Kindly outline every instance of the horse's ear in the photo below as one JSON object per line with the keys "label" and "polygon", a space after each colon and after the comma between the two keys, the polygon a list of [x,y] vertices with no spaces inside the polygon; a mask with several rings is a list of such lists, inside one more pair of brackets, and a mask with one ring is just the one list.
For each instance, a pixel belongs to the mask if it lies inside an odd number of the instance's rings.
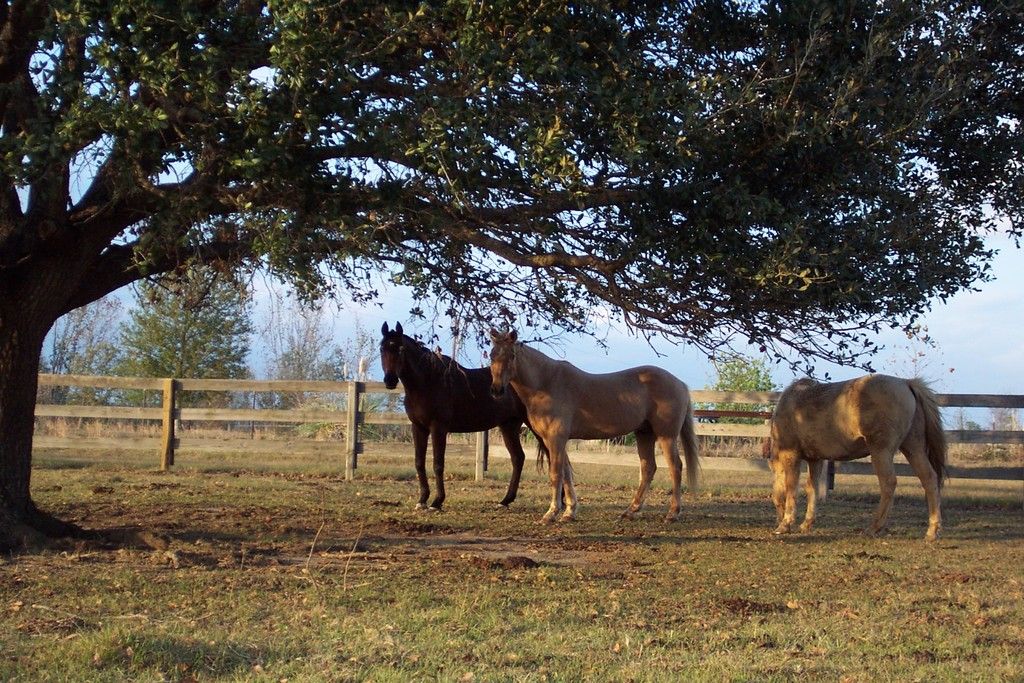
{"label": "horse's ear", "polygon": [[511,342],[516,342],[518,339],[517,331],[513,329],[509,333],[508,337]]}
{"label": "horse's ear", "polygon": [[381,331],[382,335],[387,335],[389,331],[388,323],[385,321],[382,326]]}
{"label": "horse's ear", "polygon": [[396,322],[396,326],[395,329],[396,333],[400,335],[404,334],[402,326],[400,322]]}
{"label": "horse's ear", "polygon": [[492,343],[497,343],[500,337],[500,334],[498,330],[492,327],[489,332]]}

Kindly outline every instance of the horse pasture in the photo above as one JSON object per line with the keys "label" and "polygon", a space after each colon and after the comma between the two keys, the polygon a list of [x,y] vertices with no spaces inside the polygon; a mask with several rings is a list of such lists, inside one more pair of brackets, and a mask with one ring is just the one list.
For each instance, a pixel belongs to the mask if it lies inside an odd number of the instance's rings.
{"label": "horse pasture", "polygon": [[632,520],[619,519],[634,489],[637,469],[576,466],[579,519],[559,525],[536,524],[549,502],[548,482],[528,466],[517,501],[507,510],[497,506],[509,478],[508,460],[495,458],[489,481],[473,482],[471,461],[452,457],[448,474],[449,497],[443,512],[414,511],[419,492],[410,458],[381,458],[379,447],[361,460],[357,481],[344,482],[339,465],[284,456],[256,467],[250,456],[180,455],[175,472],[159,473],[125,453],[85,458],[37,452],[33,495],[42,507],[91,528],[121,531],[120,541],[71,544],[0,558],[0,680],[518,681],[833,680],[1022,680],[1024,670],[1024,520],[1020,484],[949,483],[944,492],[944,536],[932,544],[919,538],[928,514],[919,482],[900,479],[889,536],[873,539],[858,534],[870,518],[879,494],[875,480],[839,476],[839,491],[821,504],[814,532],[775,537],[769,476],[706,471],[699,494],[685,497],[679,521],[662,521],[667,475],[660,469],[646,510]]}

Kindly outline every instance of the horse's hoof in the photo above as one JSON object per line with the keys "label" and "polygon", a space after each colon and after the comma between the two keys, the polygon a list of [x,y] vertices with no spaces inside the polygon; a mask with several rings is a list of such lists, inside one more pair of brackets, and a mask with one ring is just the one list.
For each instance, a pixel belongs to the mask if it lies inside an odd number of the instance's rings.
{"label": "horse's hoof", "polygon": [[418,511],[422,511],[427,509],[427,507],[425,503],[417,503],[414,509]]}
{"label": "horse's hoof", "polygon": [[876,538],[885,534],[887,529],[883,528],[876,528],[869,526],[862,531],[863,535],[870,538]]}
{"label": "horse's hoof", "polygon": [[678,521],[680,515],[677,513],[674,514],[670,513],[665,516],[663,521],[666,523],[672,523]]}
{"label": "horse's hoof", "polygon": [[432,505],[428,508],[426,508],[426,511],[430,513],[437,513],[441,512],[441,507]]}
{"label": "horse's hoof", "polygon": [[559,519],[560,523],[568,522],[572,522],[576,520],[576,516],[575,513],[564,513]]}
{"label": "horse's hoof", "polygon": [[636,511],[630,510],[632,509],[627,509],[620,514],[620,519],[627,520],[635,520]]}
{"label": "horse's hoof", "polygon": [[799,527],[799,531],[802,533],[806,533],[810,532],[812,528],[811,524],[804,523]]}
{"label": "horse's hoof", "polygon": [[791,533],[791,528],[787,525],[779,525],[773,532],[774,535],[783,535]]}
{"label": "horse's hoof", "polygon": [[933,531],[929,530],[924,537],[927,542],[935,542],[939,537],[941,533],[937,530]]}
{"label": "horse's hoof", "polygon": [[558,516],[558,513],[549,511],[542,516],[538,523],[541,524],[549,525],[555,522]]}

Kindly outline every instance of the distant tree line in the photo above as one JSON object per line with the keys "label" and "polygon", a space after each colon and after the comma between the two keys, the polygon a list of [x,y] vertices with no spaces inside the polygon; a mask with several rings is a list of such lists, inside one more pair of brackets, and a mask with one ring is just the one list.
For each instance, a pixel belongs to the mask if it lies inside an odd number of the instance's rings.
{"label": "distant tree line", "polygon": [[[254,320],[253,291],[244,283],[211,269],[194,268],[176,275],[142,283],[134,291],[134,300],[126,312],[123,301],[110,295],[61,317],[52,329],[40,359],[41,373],[153,377],[247,379],[257,377],[286,380],[348,380],[366,371],[374,340],[356,321],[341,342],[335,341],[323,308],[301,304],[282,295],[272,295],[268,312],[260,324]],[[125,404],[141,405],[158,399],[136,391],[67,387],[42,387],[46,403]],[[219,392],[189,392],[182,395],[183,407],[247,404],[256,399]],[[305,403],[305,396],[293,395],[260,395],[259,407],[286,408]],[[254,337],[258,338],[260,372],[253,367]]]}

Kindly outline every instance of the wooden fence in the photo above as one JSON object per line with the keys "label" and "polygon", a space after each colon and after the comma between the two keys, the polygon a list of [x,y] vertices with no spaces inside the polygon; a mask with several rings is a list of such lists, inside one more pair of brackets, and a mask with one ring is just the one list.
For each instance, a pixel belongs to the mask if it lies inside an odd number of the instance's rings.
{"label": "wooden fence", "polygon": [[[147,449],[160,453],[160,469],[172,468],[176,449],[185,448],[196,451],[281,452],[316,452],[326,456],[339,455],[336,442],[305,439],[254,440],[250,438],[209,439],[175,433],[178,421],[273,423],[319,423],[344,425],[345,442],[341,454],[346,478],[352,480],[364,445],[359,435],[363,425],[408,425],[405,412],[380,412],[368,409],[367,395],[399,395],[400,389],[390,391],[380,382],[353,382],[203,379],[160,379],[40,374],[39,387],[75,387],[105,390],[141,390],[161,393],[160,407],[141,407],[98,405],[37,404],[36,417],[90,418],[94,419],[159,421],[162,425],[161,437],[60,437],[40,435],[33,440],[36,447],[55,448]],[[255,408],[191,408],[179,406],[181,393],[190,391],[252,393],[300,392],[344,397],[344,408],[301,408],[286,410]],[[771,413],[760,411],[698,410],[697,435],[761,438],[769,434],[765,420]],[[948,407],[1024,409],[1024,395],[939,394],[939,404]],[[691,394],[695,403],[764,405],[773,404],[779,398],[779,392],[729,392],[694,390]],[[949,443],[1024,444],[1024,431],[946,430]],[[1013,467],[950,468],[951,478],[1024,480],[1024,464]],[[740,458],[702,458],[702,467],[713,470],[768,470],[765,461]],[[637,465],[637,460],[588,451],[572,454],[573,462],[607,465]],[[476,435],[476,477],[481,480],[488,467],[487,432]],[[869,462],[842,463],[843,474],[874,474]],[[712,421],[731,417],[750,417],[762,420],[760,424],[737,424]],[[898,476],[913,476],[908,464],[898,463]]]}

